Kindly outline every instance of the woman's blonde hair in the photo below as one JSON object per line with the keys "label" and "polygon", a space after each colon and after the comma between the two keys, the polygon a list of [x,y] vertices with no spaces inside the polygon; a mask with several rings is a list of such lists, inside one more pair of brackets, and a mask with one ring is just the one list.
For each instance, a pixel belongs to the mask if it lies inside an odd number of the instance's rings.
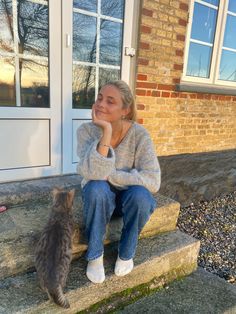
{"label": "woman's blonde hair", "polygon": [[135,102],[134,97],[132,93],[130,88],[127,83],[121,80],[117,80],[115,81],[111,81],[105,84],[104,86],[106,86],[110,85],[116,87],[119,91],[120,92],[123,104],[123,108],[130,108],[130,112],[125,116],[125,119],[136,121],[137,111]]}

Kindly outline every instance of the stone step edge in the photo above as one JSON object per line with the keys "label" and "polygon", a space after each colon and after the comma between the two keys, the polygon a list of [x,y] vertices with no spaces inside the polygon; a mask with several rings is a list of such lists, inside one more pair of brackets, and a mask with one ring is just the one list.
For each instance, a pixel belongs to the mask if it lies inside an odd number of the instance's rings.
{"label": "stone step edge", "polygon": [[[116,255],[113,251],[112,263],[109,262],[109,268],[105,282],[99,285],[93,284],[88,281],[85,275],[86,262],[84,261],[81,267],[81,259],[74,263],[72,272],[68,281],[68,287],[73,288],[66,293],[68,298],[71,303],[71,308],[65,311],[56,306],[49,301],[47,301],[47,297],[35,285],[37,284],[35,276],[30,279],[31,274],[27,274],[15,277],[17,284],[13,284],[13,288],[7,286],[6,290],[2,289],[2,309],[7,308],[12,312],[11,295],[14,293],[16,302],[19,297],[21,301],[18,308],[17,313],[73,313],[82,310],[115,294],[127,289],[127,287],[131,288],[152,281],[152,288],[157,282],[160,286],[160,280],[156,279],[161,277],[164,283],[190,273],[196,269],[197,265],[197,258],[199,250],[199,242],[191,237],[179,231],[174,231],[163,235],[146,239],[140,240],[135,260],[135,267],[131,274],[124,277],[116,277],[113,273],[113,266],[115,262]],[[24,306],[24,296],[28,296],[33,299],[33,304]],[[6,301],[6,291],[9,293],[9,305]],[[5,282],[12,279],[7,278],[5,281],[0,281],[0,285]],[[37,294],[35,302],[35,295],[31,297],[29,291],[33,294]],[[105,262],[105,270],[108,268]],[[23,278],[21,283],[19,278]],[[0,307],[0,313],[8,313],[2,312]],[[16,295],[20,292],[20,296]]]}

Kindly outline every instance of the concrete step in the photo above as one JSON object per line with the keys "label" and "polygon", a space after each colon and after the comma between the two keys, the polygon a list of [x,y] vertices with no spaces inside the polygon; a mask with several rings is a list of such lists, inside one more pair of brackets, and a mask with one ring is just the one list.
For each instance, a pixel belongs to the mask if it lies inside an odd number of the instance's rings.
{"label": "concrete step", "polygon": [[149,238],[141,239],[138,246],[134,262],[135,266],[133,271],[125,277],[116,277],[113,272],[115,262],[117,254],[117,245],[114,244],[106,246],[105,255],[105,263],[106,279],[103,284],[92,284],[85,276],[86,262],[83,257],[73,262],[69,276],[66,289],[66,294],[71,305],[71,309],[65,310],[55,305],[48,300],[46,294],[41,291],[39,287],[35,272],[8,278],[0,281],[1,296],[0,311],[1,314],[24,313],[29,314],[52,313],[75,313],[83,310],[105,299],[111,298],[125,290],[143,284],[149,285],[151,289],[173,280],[189,274],[195,270],[197,266],[197,258],[200,245],[198,241],[187,235],[177,230]]}
{"label": "concrete step", "polygon": [[[34,252],[34,247],[39,235],[47,220],[51,204],[45,196],[45,200],[39,199],[18,205],[10,206],[7,211],[0,213],[0,279],[29,270],[33,266]],[[165,232],[175,230],[180,207],[178,203],[161,195],[157,195],[158,205],[142,232],[140,237],[146,237]],[[74,210],[76,226],[76,235],[74,239],[73,248],[74,258],[78,257],[86,250],[87,246],[84,237],[82,215],[82,208],[81,191],[77,188],[74,206]],[[106,244],[119,240],[122,226],[122,218],[113,218],[107,229]]]}

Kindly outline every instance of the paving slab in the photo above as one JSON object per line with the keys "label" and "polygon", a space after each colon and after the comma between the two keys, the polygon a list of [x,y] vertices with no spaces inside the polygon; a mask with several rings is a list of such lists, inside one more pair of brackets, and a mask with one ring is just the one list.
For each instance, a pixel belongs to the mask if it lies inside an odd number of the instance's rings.
{"label": "paving slab", "polygon": [[83,310],[102,300],[109,298],[115,294],[138,285],[151,282],[155,287],[155,279],[160,284],[157,278],[165,278],[164,282],[168,282],[181,276],[188,275],[197,268],[197,257],[199,250],[199,242],[191,237],[177,230],[153,237],[140,240],[138,246],[134,262],[135,266],[132,272],[126,276],[122,277],[118,277],[114,275],[114,267],[117,254],[117,244],[106,247],[105,254],[105,263],[106,279],[104,283],[100,284],[92,284],[85,276],[86,262],[83,257],[73,262],[66,287],[66,292],[68,299],[71,304],[71,308],[67,310],[62,309],[51,302],[47,300],[47,295],[40,290],[35,272],[25,274],[7,278],[0,281],[1,300],[0,307],[0,314],[7,314],[22,313],[31,314],[35,313],[39,314],[42,313],[46,314],[73,313]]}
{"label": "paving slab", "polygon": [[208,272],[201,268],[198,268],[196,272],[181,280],[173,282],[165,288],[139,300],[134,303],[127,306],[122,310],[117,310],[115,314],[135,314],[139,313],[162,314],[236,314],[236,286],[228,283],[219,277]]}

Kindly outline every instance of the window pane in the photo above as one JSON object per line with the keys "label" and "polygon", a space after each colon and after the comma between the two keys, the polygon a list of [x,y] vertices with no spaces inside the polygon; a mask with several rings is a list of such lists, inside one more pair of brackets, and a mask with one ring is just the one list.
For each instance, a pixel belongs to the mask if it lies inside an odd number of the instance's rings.
{"label": "window pane", "polygon": [[191,34],[191,38],[194,39],[209,43],[213,43],[214,39],[216,23],[217,14],[217,10],[208,7],[201,4],[195,2],[194,7],[193,21]]}
{"label": "window pane", "polygon": [[223,50],[222,53],[221,59],[220,70],[219,79],[221,80],[232,81],[236,82],[236,53],[234,52]]}
{"label": "window pane", "polygon": [[78,65],[74,64],[73,67],[73,108],[90,109],[95,101],[95,67],[83,66]]}
{"label": "window pane", "polygon": [[14,84],[15,78],[15,65],[14,58],[0,58],[0,106],[15,106],[16,104],[15,91],[15,82]]}
{"label": "window pane", "polygon": [[108,82],[110,81],[119,80],[120,78],[120,70],[114,69],[100,68],[99,71],[99,89]]}
{"label": "window pane", "polygon": [[48,6],[43,5],[34,3],[27,1],[18,1],[18,11],[17,13],[18,17],[18,21],[19,43],[18,45],[19,53],[24,54],[38,55],[48,57]]}
{"label": "window pane", "polygon": [[224,39],[224,43],[223,45],[224,47],[236,49],[235,31],[236,29],[236,17],[234,16],[228,15],[227,17],[227,21],[225,30]]}
{"label": "window pane", "polygon": [[234,0],[229,0],[228,12],[229,11],[236,13],[236,1]]}
{"label": "window pane", "polygon": [[1,0],[0,1],[0,53],[3,52],[13,52],[14,48],[13,47],[13,23],[12,12],[12,2]]}
{"label": "window pane", "polygon": [[73,3],[73,7],[76,8],[77,8],[90,11],[95,12],[97,11],[97,0],[74,0]]}
{"label": "window pane", "polygon": [[95,62],[96,54],[96,18],[94,17],[87,16],[82,14],[74,13],[73,18],[73,60],[85,61],[90,62]]}
{"label": "window pane", "polygon": [[210,65],[212,52],[212,48],[207,46],[204,46],[199,44],[191,43],[190,46],[188,59],[187,74],[189,76],[202,77],[207,78],[209,77],[210,69]]}
{"label": "window pane", "polygon": [[121,57],[122,35],[122,24],[108,21],[102,19],[101,22],[100,44],[100,63],[107,64],[116,65],[120,65],[121,61]]}
{"label": "window pane", "polygon": [[49,107],[49,98],[48,75],[48,61],[39,61],[34,60],[20,59],[19,62],[19,68],[23,70],[20,71],[21,105],[28,107]]}
{"label": "window pane", "polygon": [[117,18],[123,19],[124,5],[124,0],[112,0],[108,1],[106,0],[102,0],[101,5],[101,12],[104,16],[105,15]]}
{"label": "window pane", "polygon": [[214,5],[219,6],[219,0],[203,0],[204,2]]}

